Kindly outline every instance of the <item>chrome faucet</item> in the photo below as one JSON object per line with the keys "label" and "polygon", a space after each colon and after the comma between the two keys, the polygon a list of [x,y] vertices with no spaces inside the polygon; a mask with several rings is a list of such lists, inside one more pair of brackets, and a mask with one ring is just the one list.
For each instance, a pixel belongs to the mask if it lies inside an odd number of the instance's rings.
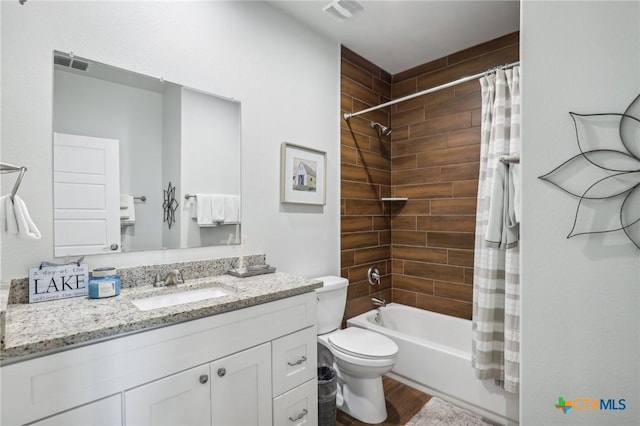
{"label": "chrome faucet", "polygon": [[155,273],[154,284],[153,282],[154,287],[169,286],[184,283],[184,278],[180,269],[174,269],[168,271],[163,279],[161,275],[160,270],[151,270]]}
{"label": "chrome faucet", "polygon": [[386,300],[382,300],[374,297],[371,300],[374,306],[379,307],[385,307],[387,303]]}

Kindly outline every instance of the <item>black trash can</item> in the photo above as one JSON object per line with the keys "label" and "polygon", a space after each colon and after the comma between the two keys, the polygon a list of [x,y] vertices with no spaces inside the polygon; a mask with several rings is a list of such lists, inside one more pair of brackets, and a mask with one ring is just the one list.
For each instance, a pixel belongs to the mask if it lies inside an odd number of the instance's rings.
{"label": "black trash can", "polygon": [[336,406],[337,384],[337,373],[335,369],[326,365],[320,365],[317,370],[318,388],[318,426],[335,426],[336,422]]}

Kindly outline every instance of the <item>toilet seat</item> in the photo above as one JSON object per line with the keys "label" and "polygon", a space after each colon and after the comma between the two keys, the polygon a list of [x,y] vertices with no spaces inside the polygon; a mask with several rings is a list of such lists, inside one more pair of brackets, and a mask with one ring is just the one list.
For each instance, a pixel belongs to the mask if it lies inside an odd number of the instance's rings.
{"label": "toilet seat", "polygon": [[355,327],[350,327],[331,333],[328,337],[329,343],[334,350],[341,352],[354,357],[374,360],[381,359],[395,358],[398,352],[398,347],[394,341],[383,335],[368,330]]}

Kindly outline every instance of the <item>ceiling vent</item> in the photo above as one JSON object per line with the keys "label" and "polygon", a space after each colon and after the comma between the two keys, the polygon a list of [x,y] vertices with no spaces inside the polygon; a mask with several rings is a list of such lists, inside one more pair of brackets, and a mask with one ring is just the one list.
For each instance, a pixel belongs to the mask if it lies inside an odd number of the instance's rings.
{"label": "ceiling vent", "polygon": [[334,0],[324,7],[323,11],[328,13],[337,18],[342,20],[346,19],[350,19],[358,13],[364,10],[364,6],[357,0]]}
{"label": "ceiling vent", "polygon": [[72,57],[63,54],[55,53],[54,56],[54,64],[69,68],[71,68],[82,71],[87,71],[89,64],[88,62],[76,59]]}

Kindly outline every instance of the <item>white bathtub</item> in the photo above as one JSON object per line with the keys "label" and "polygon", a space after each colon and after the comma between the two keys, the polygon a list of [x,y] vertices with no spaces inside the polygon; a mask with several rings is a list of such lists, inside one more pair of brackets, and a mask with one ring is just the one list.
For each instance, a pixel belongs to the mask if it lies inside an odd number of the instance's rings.
{"label": "white bathtub", "polygon": [[355,326],[375,331],[388,336],[396,342],[399,348],[398,361],[389,376],[408,385],[475,412],[495,422],[507,425],[518,425],[519,401],[517,395],[506,392],[491,380],[477,380],[471,365],[471,321],[440,314],[399,304],[391,303],[385,307],[364,313],[347,321],[348,326]]}

